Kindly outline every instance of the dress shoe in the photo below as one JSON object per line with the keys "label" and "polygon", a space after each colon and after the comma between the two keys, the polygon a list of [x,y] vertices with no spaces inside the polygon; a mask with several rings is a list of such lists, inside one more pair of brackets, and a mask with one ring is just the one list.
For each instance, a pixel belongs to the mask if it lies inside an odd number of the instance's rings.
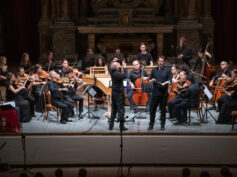
{"label": "dress shoe", "polygon": [[122,126],[121,131],[127,131],[129,129],[125,127],[123,127]]}
{"label": "dress shoe", "polygon": [[152,131],[153,130],[153,126],[150,125],[147,129],[148,131]]}
{"label": "dress shoe", "polygon": [[67,122],[71,122],[73,121],[67,118],[66,121]]}
{"label": "dress shoe", "polygon": [[185,121],[178,121],[173,124],[174,125],[184,125],[185,123]]}
{"label": "dress shoe", "polygon": [[161,131],[164,131],[165,129],[165,128],[164,124],[161,124]]}
{"label": "dress shoe", "polygon": [[111,123],[109,125],[109,130],[113,130],[114,125],[115,124]]}
{"label": "dress shoe", "polygon": [[83,117],[81,113],[82,112],[79,112],[78,117],[80,119],[84,118]]}
{"label": "dress shoe", "polygon": [[62,124],[66,124],[66,120],[60,120],[61,125]]}

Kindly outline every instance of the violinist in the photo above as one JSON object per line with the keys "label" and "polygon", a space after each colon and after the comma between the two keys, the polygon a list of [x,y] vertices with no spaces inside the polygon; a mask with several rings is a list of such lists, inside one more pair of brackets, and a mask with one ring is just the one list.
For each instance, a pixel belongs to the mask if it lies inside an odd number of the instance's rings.
{"label": "violinist", "polygon": [[155,122],[156,111],[159,104],[161,112],[160,117],[161,131],[165,130],[166,114],[166,106],[168,98],[168,85],[160,86],[157,82],[163,83],[170,80],[171,78],[171,73],[169,68],[164,67],[164,60],[165,60],[164,56],[160,56],[157,61],[158,65],[156,68],[153,68],[151,74],[149,82],[154,84],[153,85],[152,96],[150,107],[150,121],[148,129],[148,131],[152,130]]}
{"label": "violinist", "polygon": [[36,111],[39,112],[43,112],[44,110],[44,104],[43,91],[46,86],[47,82],[47,75],[43,74],[42,66],[40,64],[36,64],[34,68],[34,72],[32,76],[33,80],[34,80],[32,84],[32,95],[35,97],[36,101]]}
{"label": "violinist", "polygon": [[54,57],[54,55],[53,51],[48,51],[47,56],[47,60],[43,65],[43,69],[48,72],[52,70],[57,70],[57,64],[59,64],[55,61],[53,61]]}
{"label": "violinist", "polygon": [[27,94],[24,84],[18,83],[18,81],[16,78],[15,74],[11,73],[8,74],[8,78],[9,84],[7,90],[7,100],[10,101],[15,101],[16,105],[17,106],[19,110],[18,111],[21,122],[27,122],[31,120],[34,115],[34,101],[35,101],[33,97]]}
{"label": "violinist", "polygon": [[63,78],[67,76],[67,74],[68,74],[73,71],[73,68],[69,66],[68,61],[67,59],[64,59],[62,65],[62,69],[58,71],[58,75],[59,73],[60,77],[64,77]]}
{"label": "violinist", "polygon": [[[84,85],[85,83],[79,78],[74,77],[74,76],[71,71],[71,73],[69,73],[67,77],[68,77],[70,82],[66,87],[67,89],[68,87],[68,92],[65,92],[65,94],[69,96],[73,101],[79,101],[79,111],[78,118],[80,119],[82,118],[83,108],[83,97],[80,96],[76,93],[78,88],[82,86],[78,86],[80,85]],[[74,117],[74,112],[72,109],[72,117]]]}
{"label": "violinist", "polygon": [[232,70],[231,74],[232,74],[231,78],[229,78],[227,79],[223,89],[223,93],[224,92],[226,93],[218,99],[218,111],[220,111],[223,104],[231,99],[231,96],[230,96],[232,92],[237,84],[237,69],[233,69],[235,70]]}
{"label": "violinist", "polygon": [[7,58],[5,56],[1,56],[0,59],[0,89],[3,101],[7,100],[6,99],[6,95],[7,79],[8,69],[7,62]]}
{"label": "violinist", "polygon": [[184,93],[180,95],[180,99],[179,101],[175,103],[175,113],[177,117],[177,122],[173,124],[175,125],[179,125],[184,123],[187,119],[187,110],[190,108],[194,108],[198,107],[200,103],[200,99],[199,94],[200,92],[199,85],[195,83],[194,78],[192,75],[188,75],[186,81],[187,89],[182,92]]}
{"label": "violinist", "polygon": [[[142,73],[142,69],[140,68],[140,64],[138,60],[134,60],[133,63],[133,69],[129,72],[128,77],[129,81],[130,80],[129,84],[131,88],[131,90],[130,88],[127,94],[127,97],[129,101],[130,105],[130,110],[132,110],[132,112],[136,113],[137,111],[137,106],[133,99],[133,96],[136,91],[136,88],[135,83],[137,79],[142,77],[142,80],[148,80],[149,78],[147,73],[144,69],[143,72],[143,76],[141,75]],[[146,112],[149,112],[149,106],[147,101],[146,108]]]}
{"label": "violinist", "polygon": [[29,74],[32,70],[32,65],[30,59],[29,54],[25,52],[25,54],[24,52],[21,58],[21,67],[23,67],[26,73]]}
{"label": "violinist", "polygon": [[186,72],[185,71],[181,71],[179,74],[179,80],[173,78],[172,81],[173,84],[176,84],[176,88],[177,89],[173,90],[176,94],[175,98],[172,99],[168,101],[167,105],[168,105],[169,119],[172,119],[177,118],[175,111],[175,104],[181,101],[183,92],[179,92],[178,94],[178,90],[179,90],[187,86],[186,80],[187,76]]}
{"label": "violinist", "polygon": [[[232,82],[233,86],[231,90],[229,91],[225,91],[228,96],[228,100],[227,98],[222,104],[219,115],[218,119],[216,123],[219,124],[227,124],[231,122],[231,113],[233,110],[237,110],[237,83],[236,79]],[[232,71],[232,73],[235,77],[235,79],[237,75],[237,71],[236,69]]]}
{"label": "violinist", "polygon": [[17,79],[18,79],[20,83],[22,83],[26,82],[25,85],[26,89],[29,90],[32,85],[32,78],[27,74],[25,72],[23,67],[19,67],[19,69],[17,75]]}
{"label": "violinist", "polygon": [[50,74],[51,79],[49,82],[49,89],[51,93],[51,101],[52,105],[58,108],[61,108],[62,110],[60,123],[65,124],[70,120],[68,118],[70,117],[72,109],[73,109],[73,102],[69,97],[65,97],[64,92],[68,92],[68,88],[65,88],[60,80],[60,82],[56,82],[59,80],[59,73],[58,75],[55,71],[51,71]]}

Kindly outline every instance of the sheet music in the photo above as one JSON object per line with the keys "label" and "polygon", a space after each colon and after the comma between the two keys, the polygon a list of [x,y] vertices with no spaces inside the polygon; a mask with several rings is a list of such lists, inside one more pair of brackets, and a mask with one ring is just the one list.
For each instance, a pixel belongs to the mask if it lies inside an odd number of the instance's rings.
{"label": "sheet music", "polygon": [[210,101],[211,98],[212,100],[212,94],[209,90],[205,84],[204,85],[204,92]]}

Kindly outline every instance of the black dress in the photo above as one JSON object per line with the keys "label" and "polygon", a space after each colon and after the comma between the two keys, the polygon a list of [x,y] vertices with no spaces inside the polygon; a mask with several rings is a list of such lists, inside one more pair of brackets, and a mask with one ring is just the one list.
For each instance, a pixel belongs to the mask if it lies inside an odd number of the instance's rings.
{"label": "black dress", "polygon": [[44,112],[44,102],[43,91],[46,87],[46,85],[40,84],[41,85],[37,85],[33,86],[32,93],[36,101],[35,103],[36,107],[35,108],[36,112]]}
{"label": "black dress", "polygon": [[16,89],[18,87],[14,84],[10,85],[8,85],[7,90],[7,101],[15,101],[16,106],[18,110],[18,112],[20,119],[21,122],[29,122],[32,118],[30,104],[30,102],[24,98],[26,93],[26,91],[22,89],[17,93],[12,92],[9,87],[12,86]]}
{"label": "black dress", "polygon": [[[4,71],[2,70],[4,69],[0,68],[0,75],[7,77],[8,71],[9,70]],[[0,80],[0,86],[7,86],[7,79],[3,80]]]}

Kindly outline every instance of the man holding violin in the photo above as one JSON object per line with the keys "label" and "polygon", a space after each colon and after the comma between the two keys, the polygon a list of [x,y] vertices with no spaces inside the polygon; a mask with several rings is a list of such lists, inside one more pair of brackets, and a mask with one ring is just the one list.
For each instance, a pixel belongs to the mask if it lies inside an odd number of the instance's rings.
{"label": "man holding violin", "polygon": [[[139,83],[137,83],[138,79],[137,81],[138,78],[142,78],[142,81],[148,80],[149,78],[147,73],[144,69],[142,73],[142,69],[140,68],[140,64],[138,60],[134,60],[133,63],[133,68],[128,75],[128,79],[130,79],[129,86],[130,84],[131,90],[130,88],[127,94],[127,97],[129,101],[130,105],[130,109],[135,113],[137,112],[137,107],[136,103],[135,103],[133,98],[134,94],[136,91],[136,89],[140,89],[142,88],[137,88],[136,85],[139,86]],[[149,105],[147,103],[147,107],[146,110],[148,113],[149,109]]]}
{"label": "man holding violin", "polygon": [[51,92],[51,101],[52,105],[58,108],[61,108],[62,110],[61,118],[60,122],[63,124],[65,124],[67,122],[73,108],[73,101],[69,97],[65,97],[63,92],[68,92],[68,88],[65,88],[61,82],[60,80],[59,84],[57,81],[59,77],[59,76],[55,71],[51,71],[50,74],[51,79],[49,83],[49,89]]}

